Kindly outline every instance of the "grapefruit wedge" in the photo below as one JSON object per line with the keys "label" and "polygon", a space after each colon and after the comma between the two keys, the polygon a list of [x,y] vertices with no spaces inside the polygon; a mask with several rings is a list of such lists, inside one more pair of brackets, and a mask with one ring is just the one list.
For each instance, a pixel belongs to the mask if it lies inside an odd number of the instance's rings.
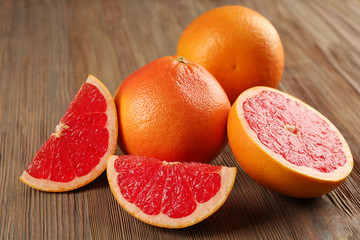
{"label": "grapefruit wedge", "polygon": [[320,113],[300,100],[283,92],[267,87],[255,87],[247,90],[240,95],[232,107],[228,120],[228,134],[229,144],[236,159],[247,174],[256,181],[266,187],[281,194],[293,197],[304,198],[316,197],[327,193],[339,186],[350,173],[353,167],[353,159],[349,148],[344,138],[334,125]]}
{"label": "grapefruit wedge", "polygon": [[117,116],[114,102],[112,96],[104,85],[97,79],[90,75],[78,92],[64,115],[55,129],[55,131],[35,155],[28,167],[23,173],[19,179],[28,186],[44,191],[55,192],[61,192],[76,189],[92,181],[96,178],[105,170],[108,156],[114,154],[117,142]]}
{"label": "grapefruit wedge", "polygon": [[129,213],[143,222],[153,225],[166,228],[181,228],[190,226],[203,220],[211,215],[224,203],[231,191],[233,186],[236,174],[236,168],[232,168],[221,166],[216,166],[200,163],[191,163],[167,162],[152,158],[129,155],[123,156],[113,156],[109,157],[107,169],[107,175],[111,190],[120,205]]}

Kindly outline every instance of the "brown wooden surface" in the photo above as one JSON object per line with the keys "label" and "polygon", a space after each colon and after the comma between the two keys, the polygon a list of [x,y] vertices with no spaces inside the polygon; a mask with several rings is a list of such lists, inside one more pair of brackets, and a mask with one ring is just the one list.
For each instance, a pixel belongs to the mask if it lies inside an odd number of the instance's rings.
{"label": "brown wooden surface", "polygon": [[[251,1],[206,1],[188,0],[184,1],[86,0],[22,0],[16,1],[0,0],[0,239],[239,239],[360,239],[360,42],[360,4],[359,0],[299,1],[282,0],[272,1],[255,0]],[[100,78],[113,94],[123,79],[138,68],[159,57],[175,54],[178,38],[185,27],[198,15],[217,6],[230,4],[245,5],[259,12],[269,19],[278,30],[284,46],[286,62],[284,75],[279,88],[307,102],[328,117],[339,129],[347,140],[354,157],[354,170],[348,179],[336,190],[319,198],[303,200],[285,197],[269,191],[258,185],[241,170],[228,146],[213,163],[237,167],[238,171],[234,189],[226,202],[213,216],[196,225],[182,230],[170,230],[151,226],[137,220],[124,211],[117,203],[111,193],[104,174],[90,184],[80,189],[65,193],[45,193],[26,186],[17,179],[52,132],[78,89],[90,73]]]}

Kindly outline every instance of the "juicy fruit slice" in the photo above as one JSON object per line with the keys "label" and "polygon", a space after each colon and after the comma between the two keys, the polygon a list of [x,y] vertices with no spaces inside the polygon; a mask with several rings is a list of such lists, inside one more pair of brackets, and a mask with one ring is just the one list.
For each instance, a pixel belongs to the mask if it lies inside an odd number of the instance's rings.
{"label": "juicy fruit slice", "polygon": [[216,166],[200,163],[165,162],[154,158],[144,157],[129,155],[123,156],[111,156],[108,161],[107,172],[108,179],[112,192],[120,205],[129,213],[140,220],[149,224],[161,227],[170,228],[181,228],[193,225],[208,217],[212,214],[224,203],[231,191],[235,180],[236,172],[236,168],[230,168],[222,166]]}
{"label": "juicy fruit slice", "polygon": [[353,160],[349,147],[341,134],[331,122],[313,108],[299,100],[283,92],[267,87],[254,87],[241,94],[231,109],[228,121],[228,137],[230,146],[236,158],[246,173],[256,181],[266,187],[279,193],[290,196],[303,198],[320,196],[327,193],[337,187],[351,172],[353,165]]}
{"label": "juicy fruit slice", "polygon": [[[249,126],[256,134],[261,143],[276,153],[281,155],[287,161],[298,166],[303,166],[317,170],[320,172],[329,173],[344,165],[346,161],[346,157],[342,149],[342,144],[336,132],[331,129],[330,125],[317,114],[294,101],[274,92],[263,91],[251,98],[244,101],[242,106],[245,118]],[[267,116],[270,111],[271,115]]]}
{"label": "juicy fruit slice", "polygon": [[97,79],[90,75],[78,92],[64,115],[55,129],[55,131],[40,149],[20,178],[21,181],[34,188],[45,191],[56,192],[66,191],[78,188],[92,181],[100,175],[105,169],[108,156],[114,154],[117,142],[117,119],[115,105],[112,96],[104,85]]}

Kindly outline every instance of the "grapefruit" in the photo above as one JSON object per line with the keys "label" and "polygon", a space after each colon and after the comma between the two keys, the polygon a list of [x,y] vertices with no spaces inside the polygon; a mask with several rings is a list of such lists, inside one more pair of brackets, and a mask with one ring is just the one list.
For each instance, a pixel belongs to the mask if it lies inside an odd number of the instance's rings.
{"label": "grapefruit", "polygon": [[228,134],[229,144],[234,155],[245,172],[256,181],[266,187],[281,194],[293,197],[304,198],[316,197],[327,193],[340,185],[352,170],[353,162],[350,150],[344,138],[334,125],[320,113],[300,100],[283,92],[267,87],[254,87],[242,93],[233,105],[229,115],[228,124]]}
{"label": "grapefruit", "polygon": [[107,175],[111,190],[119,204],[130,214],[144,222],[153,225],[166,228],[181,228],[193,225],[203,220],[211,215],[225,202],[231,191],[235,180],[236,172],[236,168],[230,168],[222,166],[215,166],[196,162],[191,163],[169,162],[147,157],[124,155],[126,156],[113,156],[109,157],[107,168]]}
{"label": "grapefruit", "polygon": [[119,127],[119,146],[125,154],[146,156],[174,162],[180,162],[184,160],[191,162],[209,162],[217,156],[227,142],[226,133],[227,117],[231,107],[225,92],[217,81],[206,69],[195,63],[188,61],[182,57],[174,56],[168,56],[156,60],[135,71],[122,82],[115,95],[115,103],[117,108]]}
{"label": "grapefruit", "polygon": [[177,54],[182,56],[203,66],[218,80],[226,92],[229,98],[232,104],[243,90],[256,86],[262,86],[277,87],[282,77],[284,65],[284,54],[282,44],[278,33],[272,24],[262,15],[248,8],[241,6],[225,6],[213,9],[201,15],[188,25],[182,34],[179,40],[177,50]]}
{"label": "grapefruit", "polygon": [[92,181],[96,178],[105,170],[108,156],[114,154],[117,142],[117,119],[115,105],[112,96],[104,85],[97,79],[90,75],[77,93],[64,115],[55,129],[55,131],[35,155],[28,167],[23,173],[20,178],[22,182],[36,189],[52,192],[58,192],[67,191],[78,188]]}

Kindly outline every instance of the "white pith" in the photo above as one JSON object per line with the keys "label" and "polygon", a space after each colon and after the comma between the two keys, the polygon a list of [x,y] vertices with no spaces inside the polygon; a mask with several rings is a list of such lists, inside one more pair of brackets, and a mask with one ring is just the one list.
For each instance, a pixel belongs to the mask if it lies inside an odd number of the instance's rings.
{"label": "white pith", "polygon": [[[348,145],[346,141],[342,135],[336,127],[324,116],[316,110],[307,104],[296,98],[290,95],[272,88],[264,87],[255,87],[242,93],[240,97],[237,102],[237,110],[238,116],[241,116],[240,119],[242,125],[246,131],[256,143],[259,147],[260,146],[268,151],[265,151],[273,158],[277,160],[281,164],[301,174],[313,177],[314,178],[329,181],[337,181],[343,179],[347,177],[351,171],[353,166],[353,160],[351,152]],[[309,167],[303,166],[298,166],[289,162],[280,155],[274,152],[263,144],[259,139],[254,131],[250,127],[244,117],[244,112],[242,106],[243,102],[247,100],[245,99],[251,98],[262,91],[271,91],[276,92],[286,97],[302,104],[306,108],[315,113],[329,125],[330,129],[334,131],[339,138],[341,142],[343,147],[342,149],[346,157],[346,163],[342,166],[338,166],[337,169],[329,173],[325,173]],[[288,126],[289,130],[292,130],[292,126]],[[301,128],[298,130],[301,131]]]}
{"label": "white pith", "polygon": [[[40,190],[54,192],[67,191],[78,188],[87,184],[95,179],[105,170],[108,156],[114,154],[116,149],[117,141],[117,118],[115,106],[113,99],[111,95],[105,86],[98,80],[90,74],[86,82],[93,85],[98,88],[104,97],[107,104],[107,108],[105,113],[107,116],[107,120],[106,127],[109,133],[108,149],[104,155],[100,159],[99,164],[87,174],[80,177],[76,177],[72,180],[68,182],[56,182],[49,179],[38,179],[33,177],[24,171],[20,178],[21,181],[28,185],[32,187]],[[62,129],[70,128],[63,123],[59,123],[56,127],[53,135],[60,137]]]}
{"label": "white pith", "polygon": [[110,187],[113,194],[120,205],[129,213],[140,220],[149,224],[161,227],[170,228],[181,228],[190,226],[195,224],[203,220],[211,215],[224,203],[231,191],[235,180],[236,173],[236,169],[234,166],[233,168],[223,167],[220,173],[221,177],[221,187],[219,191],[209,201],[202,204],[198,203],[196,209],[193,213],[188,216],[181,218],[171,218],[166,215],[162,213],[155,215],[150,215],[146,214],[139,208],[136,205],[129,202],[123,197],[120,191],[117,181],[117,173],[114,167],[114,162],[119,156],[110,156],[108,162],[107,171],[107,175]]}

